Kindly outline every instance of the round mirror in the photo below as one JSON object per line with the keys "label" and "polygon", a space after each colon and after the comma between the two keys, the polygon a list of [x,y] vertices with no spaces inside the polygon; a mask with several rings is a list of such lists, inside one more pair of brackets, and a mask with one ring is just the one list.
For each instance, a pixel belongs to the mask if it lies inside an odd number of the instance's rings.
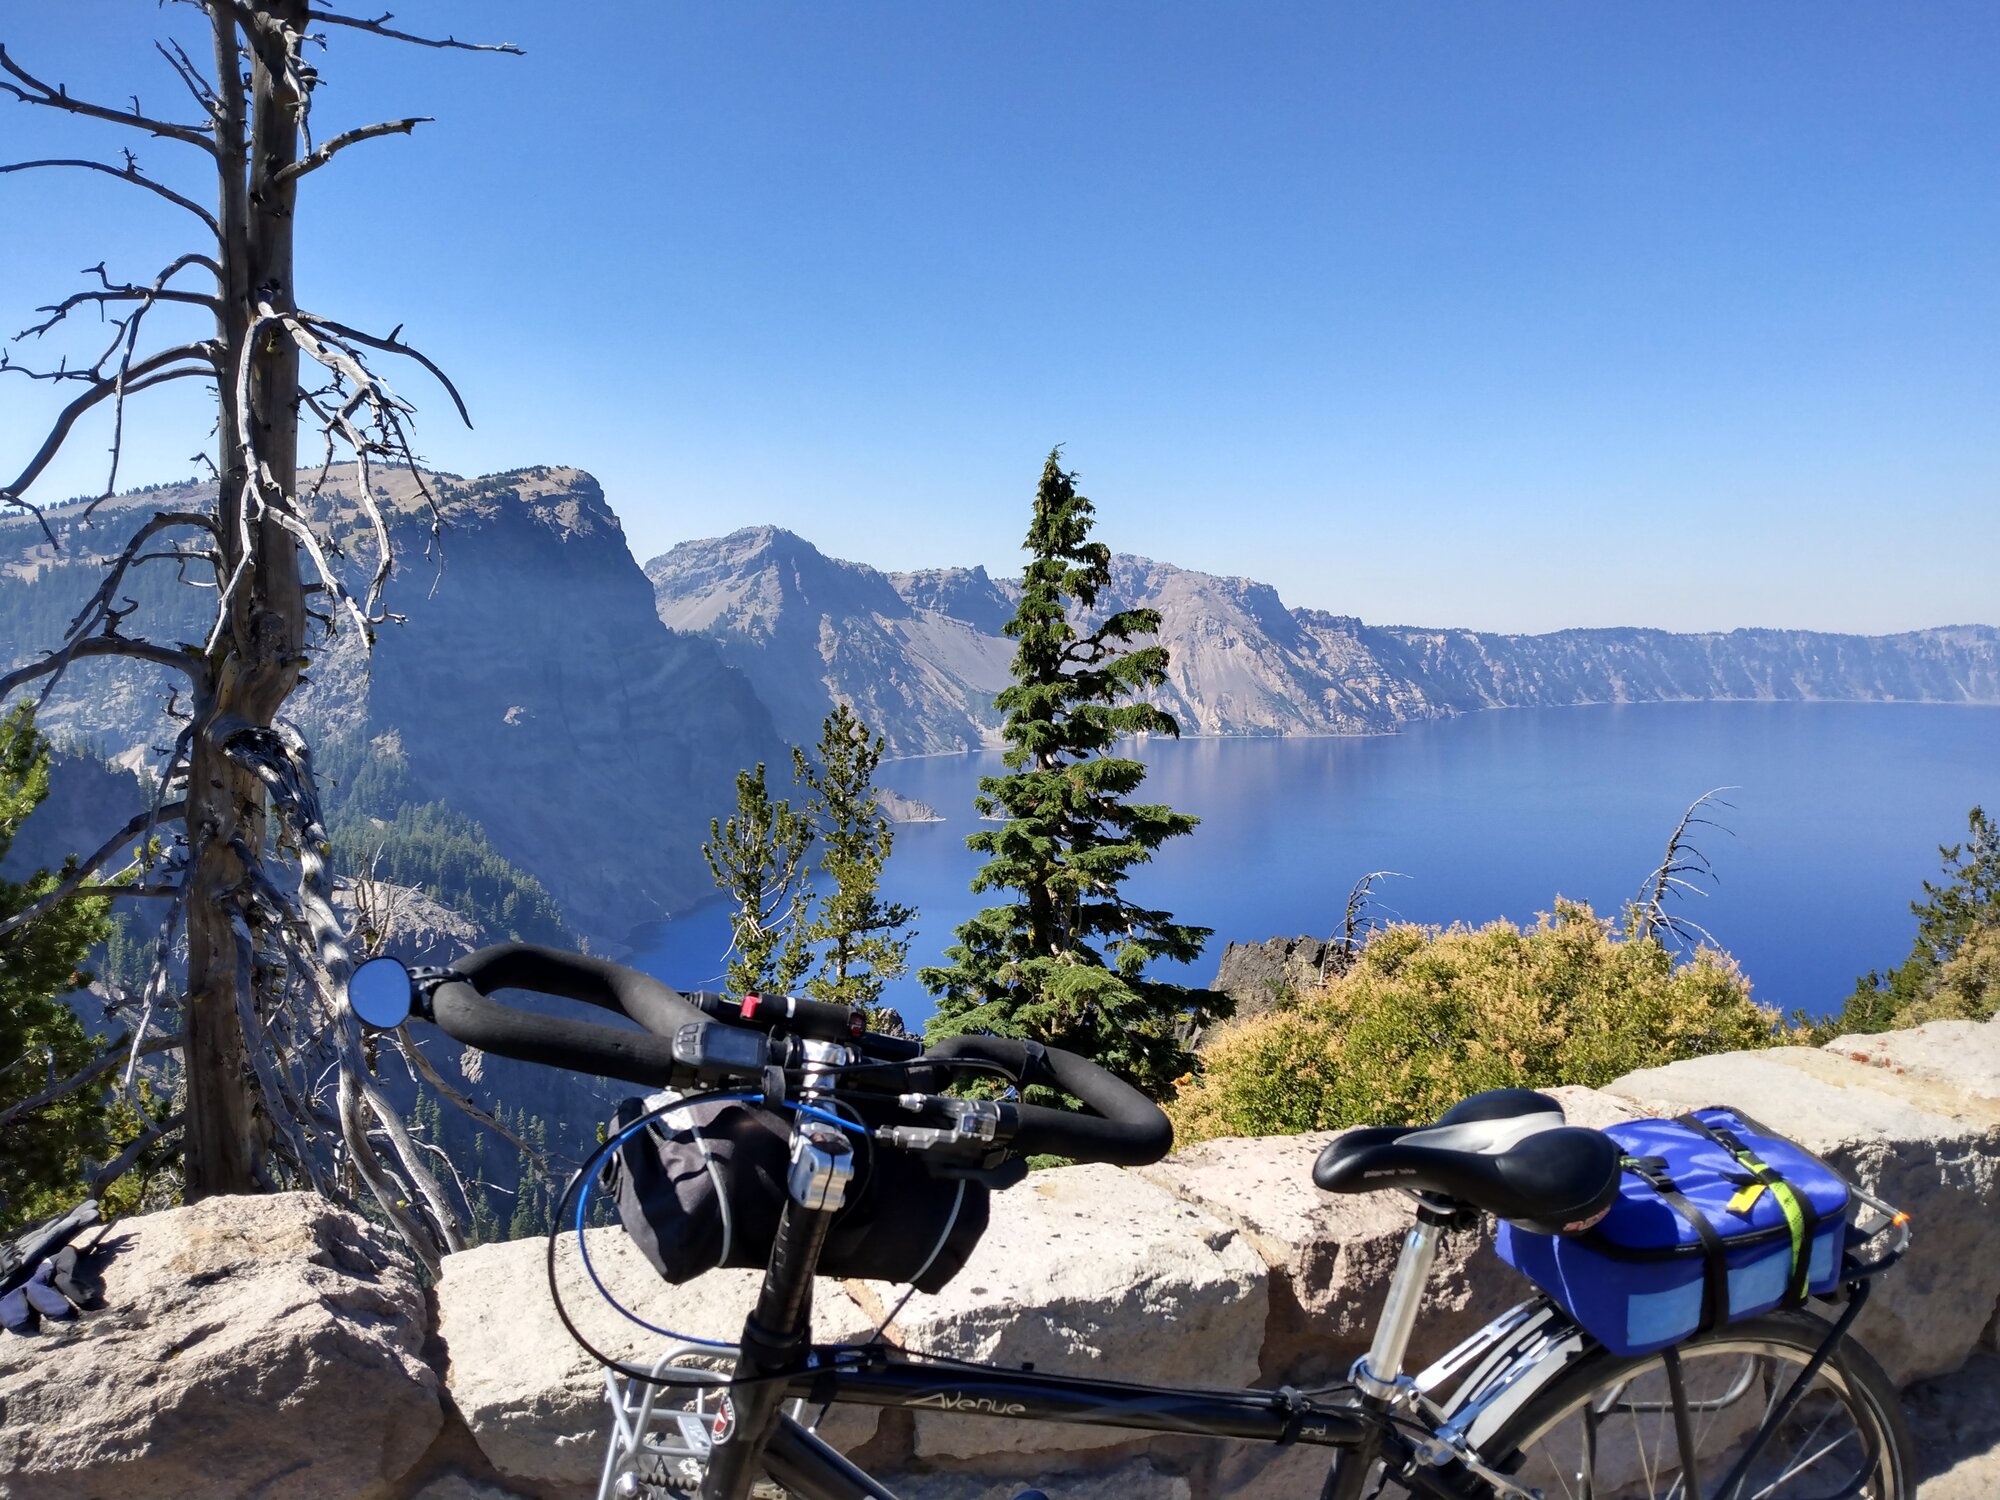
{"label": "round mirror", "polygon": [[402,1024],[410,1016],[412,980],[408,969],[399,959],[385,956],[366,961],[353,971],[347,985],[348,1002],[355,1015],[366,1025],[381,1029],[392,1029]]}

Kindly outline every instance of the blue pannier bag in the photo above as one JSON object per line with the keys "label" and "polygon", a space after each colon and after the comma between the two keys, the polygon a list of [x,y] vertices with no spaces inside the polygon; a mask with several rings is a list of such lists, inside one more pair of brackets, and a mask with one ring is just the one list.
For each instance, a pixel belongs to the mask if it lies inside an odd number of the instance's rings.
{"label": "blue pannier bag", "polygon": [[1840,1277],[1851,1194],[1848,1183],[1815,1155],[1732,1109],[1711,1106],[1674,1119],[1640,1119],[1604,1130],[1625,1152],[1619,1195],[1600,1221],[1574,1234],[1537,1234],[1503,1221],[1498,1233],[1498,1255],[1550,1295],[1586,1331],[1617,1355],[1637,1355],[1667,1347],[1701,1332],[1833,1291]]}

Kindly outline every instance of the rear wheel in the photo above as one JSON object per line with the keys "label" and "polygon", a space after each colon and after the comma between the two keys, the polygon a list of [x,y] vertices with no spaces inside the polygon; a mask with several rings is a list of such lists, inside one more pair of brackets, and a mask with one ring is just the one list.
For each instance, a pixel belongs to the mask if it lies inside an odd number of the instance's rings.
{"label": "rear wheel", "polygon": [[[1827,1336],[1828,1324],[1806,1313],[1779,1313],[1732,1325],[1679,1347],[1702,1500],[1911,1500],[1909,1441],[1892,1385],[1872,1356],[1844,1338],[1788,1416],[1778,1424],[1736,1491],[1721,1495],[1723,1481]],[[1554,1500],[1684,1500],[1680,1453],[1662,1354],[1625,1358],[1601,1351],[1584,1359],[1529,1402],[1485,1447],[1497,1467]]]}

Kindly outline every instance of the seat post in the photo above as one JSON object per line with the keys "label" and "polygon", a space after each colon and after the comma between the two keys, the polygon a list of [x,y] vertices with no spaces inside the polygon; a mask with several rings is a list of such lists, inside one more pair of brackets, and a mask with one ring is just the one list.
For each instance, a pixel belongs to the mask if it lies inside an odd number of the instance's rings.
{"label": "seat post", "polygon": [[1418,1220],[1406,1237],[1378,1322],[1370,1350],[1354,1367],[1350,1376],[1364,1395],[1388,1401],[1397,1393],[1402,1366],[1433,1265],[1442,1230],[1452,1216],[1420,1200]]}

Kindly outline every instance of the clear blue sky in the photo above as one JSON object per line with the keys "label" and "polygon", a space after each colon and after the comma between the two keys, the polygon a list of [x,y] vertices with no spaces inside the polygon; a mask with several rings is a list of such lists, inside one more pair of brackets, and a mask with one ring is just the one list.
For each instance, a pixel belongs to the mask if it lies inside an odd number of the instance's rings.
{"label": "clear blue sky", "polygon": [[[426,455],[462,473],[562,461],[599,475],[643,559],[679,540],[772,520],[839,554],[893,567],[975,561],[1012,569],[1041,455],[1063,441],[1112,547],[1274,582],[1287,600],[1393,621],[1524,629],[1610,624],[1888,629],[2000,617],[2000,16],[1992,4],[816,4],[403,3],[402,23],[523,43],[526,58],[453,57],[336,32],[317,114],[322,133],[382,114],[436,114],[414,139],[369,143],[311,181],[302,204],[301,300],[321,311],[409,331],[459,376],[479,427],[466,434],[415,375]],[[99,257],[144,276],[184,243],[174,210],[103,180],[0,177],[0,295],[10,331]],[[0,1],[0,37],[22,61],[80,92],[169,105],[176,88],[147,38],[195,19],[144,0]],[[134,482],[185,474],[204,427],[192,401],[137,419],[127,473]],[[27,157],[111,142],[121,133],[0,103],[0,151]],[[0,383],[0,468],[31,446],[42,392]],[[47,487],[64,495],[95,487],[100,434]],[[143,163],[200,174],[189,149],[150,142]]]}

